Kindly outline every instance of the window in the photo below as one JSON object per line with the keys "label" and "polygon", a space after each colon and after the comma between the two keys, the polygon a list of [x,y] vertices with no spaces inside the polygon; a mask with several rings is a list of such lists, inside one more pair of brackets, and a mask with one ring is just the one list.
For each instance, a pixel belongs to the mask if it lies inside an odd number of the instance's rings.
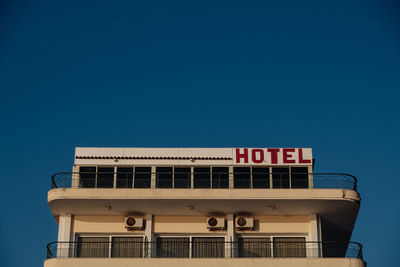
{"label": "window", "polygon": [[276,237],[273,239],[274,257],[306,257],[306,248],[305,237]]}
{"label": "window", "polygon": [[192,257],[195,258],[224,258],[225,256],[225,239],[222,237],[214,237],[216,238],[210,237],[193,237],[192,240]]}
{"label": "window", "polygon": [[267,167],[252,167],[252,183],[253,188],[268,188],[270,187],[269,176],[269,168]]}
{"label": "window", "polygon": [[188,258],[189,256],[189,238],[157,238],[157,245],[156,249],[157,249],[156,253],[157,257],[162,258]]}
{"label": "window", "polygon": [[173,168],[171,167],[156,167],[157,188],[172,188],[172,180]]}
{"label": "window", "polygon": [[308,176],[308,168],[306,167],[292,167],[291,170],[291,187],[294,188],[307,188],[309,187]]}
{"label": "window", "polygon": [[132,188],[133,174],[133,168],[131,167],[118,167],[117,170],[117,174],[116,187],[119,188]]}
{"label": "window", "polygon": [[111,257],[143,257],[143,250],[144,246],[142,237],[112,237],[112,244]]}
{"label": "window", "polygon": [[237,188],[250,188],[250,167],[235,167],[233,168],[234,172],[234,187]]}
{"label": "window", "polygon": [[289,168],[272,168],[272,172],[273,188],[288,188],[290,187],[289,174]]}
{"label": "window", "polygon": [[109,257],[109,238],[107,237],[77,237],[76,257],[97,257],[95,258]]}
{"label": "window", "polygon": [[96,184],[96,167],[94,166],[90,167],[80,167],[79,170],[80,181],[79,182],[79,187],[84,188],[94,188]]}
{"label": "window", "polygon": [[178,167],[180,168],[175,167],[174,170],[174,188],[190,188],[191,184],[191,168],[189,167],[184,167],[186,168]]}
{"label": "window", "polygon": [[194,188],[210,188],[211,185],[210,180],[210,167],[194,167]]}
{"label": "window", "polygon": [[238,256],[241,257],[271,257],[271,239],[269,238],[244,238],[240,237],[238,240]]}
{"label": "window", "polygon": [[151,167],[135,167],[135,180],[134,187],[137,188],[150,188],[151,186]]}
{"label": "window", "polygon": [[113,188],[114,182],[114,167],[98,167],[97,186],[97,188]]}
{"label": "window", "polygon": [[227,167],[212,167],[212,188],[229,188],[229,168]]}

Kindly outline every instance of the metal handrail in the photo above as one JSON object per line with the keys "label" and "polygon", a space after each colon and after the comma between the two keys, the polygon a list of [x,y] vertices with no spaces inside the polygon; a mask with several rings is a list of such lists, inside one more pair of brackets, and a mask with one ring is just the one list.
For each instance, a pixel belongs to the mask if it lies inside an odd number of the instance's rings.
{"label": "metal handrail", "polygon": [[[349,189],[357,191],[357,178],[351,174],[341,173],[266,173],[230,172],[60,172],[52,175],[51,182],[51,188],[78,188],[82,187],[91,188],[132,188],[131,181],[136,180],[147,183],[142,188],[150,188],[150,179],[156,179],[156,188],[228,188],[229,180],[231,176],[235,184],[234,188],[331,188],[338,188]],[[115,178],[126,182],[124,183],[131,186],[115,186],[114,183],[110,186],[97,186],[95,183],[92,187],[90,183],[97,182],[110,182]],[[265,186],[253,186],[258,182],[255,177],[265,176]],[[195,183],[201,184],[201,182],[207,184],[203,187],[195,185],[191,183],[192,176]],[[182,186],[174,186],[175,181],[187,183]],[[87,186],[79,184],[85,179],[90,182]],[[105,175],[109,176],[113,178],[101,178]],[[137,177],[145,175],[146,179]],[[166,186],[162,186],[162,182],[166,182]],[[201,178],[206,175],[208,178]],[[120,177],[125,176],[125,180]],[[162,178],[167,175],[167,179]],[[90,178],[85,176],[93,176]],[[294,182],[298,183],[296,186]]]}
{"label": "metal handrail", "polygon": [[[193,249],[199,244],[208,245],[207,252],[212,254],[205,255],[206,258],[221,257],[225,258],[256,257],[272,257],[276,258],[283,257],[331,258],[356,258],[363,259],[362,252],[363,247],[359,242],[339,241],[292,241],[288,242],[282,241],[267,241],[263,240],[241,241],[230,242],[224,241],[194,241],[187,240],[155,242],[145,241],[110,241],[104,242],[100,241],[86,242],[52,242],[47,244],[47,258],[72,258],[95,257],[103,257],[110,258],[122,256],[114,255],[110,252],[118,252],[118,248],[123,248],[125,252],[127,248],[137,251],[136,255],[126,255],[123,257],[158,258],[170,257],[164,255],[161,250],[163,245],[174,245],[179,244],[180,246],[174,246],[177,252],[188,251]],[[250,254],[245,254],[243,249],[256,249]],[[182,253],[187,256],[177,256],[179,257],[188,258],[190,253]]]}

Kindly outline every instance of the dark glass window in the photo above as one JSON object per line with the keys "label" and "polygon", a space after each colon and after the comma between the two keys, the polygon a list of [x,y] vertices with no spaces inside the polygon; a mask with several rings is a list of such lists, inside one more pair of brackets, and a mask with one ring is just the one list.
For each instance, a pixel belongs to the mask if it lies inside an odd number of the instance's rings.
{"label": "dark glass window", "polygon": [[190,188],[191,182],[191,168],[189,167],[183,167],[185,168],[180,167],[178,168],[174,168],[174,188]]}
{"label": "dark glass window", "polygon": [[151,167],[135,167],[135,180],[134,187],[137,188],[150,188],[151,186]]}
{"label": "dark glass window", "polygon": [[113,237],[112,240],[112,244],[111,257],[131,257],[135,258],[139,257],[139,258],[143,257],[143,249],[144,247],[143,242],[143,238],[141,237]]}
{"label": "dark glass window", "polygon": [[189,238],[157,238],[157,252],[156,250],[157,257],[162,258],[188,258],[189,256]]}
{"label": "dark glass window", "polygon": [[291,170],[291,188],[307,188],[309,187],[308,174],[308,168],[306,167],[292,167]]}
{"label": "dark glass window", "polygon": [[173,168],[171,167],[156,167],[156,170],[157,188],[172,188],[172,180]]}
{"label": "dark glass window", "polygon": [[305,238],[303,237],[277,237],[273,239],[273,243],[274,257],[306,257],[306,247]]}
{"label": "dark glass window", "polygon": [[109,238],[107,237],[79,237],[77,238],[76,251],[76,257],[80,257],[99,258],[109,257]]}
{"label": "dark glass window", "polygon": [[211,183],[210,182],[210,167],[195,167],[194,170],[194,188],[210,188]]}
{"label": "dark glass window", "polygon": [[212,188],[229,188],[229,168],[227,167],[212,167]]}
{"label": "dark glass window", "polygon": [[270,187],[269,178],[270,180],[269,173],[269,168],[267,167],[254,167],[252,168],[253,188],[268,188]]}
{"label": "dark glass window", "polygon": [[225,250],[225,239],[223,238],[201,237],[193,237],[192,240],[192,257],[195,258],[224,258],[225,256],[224,252]]}
{"label": "dark glass window", "polygon": [[90,167],[80,167],[79,170],[80,181],[79,182],[79,187],[84,188],[94,188],[96,185],[96,167],[92,167],[94,166]]}
{"label": "dark glass window", "polygon": [[114,167],[98,167],[97,186],[97,188],[113,188],[114,180]]}
{"label": "dark glass window", "polygon": [[289,178],[289,168],[272,168],[272,172],[273,188],[288,188],[290,187]]}
{"label": "dark glass window", "polygon": [[133,168],[131,167],[118,167],[117,170],[117,174],[116,187],[119,188],[132,188],[133,174]]}
{"label": "dark glass window", "polygon": [[241,257],[247,257],[251,258],[256,257],[271,257],[271,239],[269,238],[244,238],[240,237],[239,239],[238,237],[238,256]]}
{"label": "dark glass window", "polygon": [[250,167],[235,167],[233,168],[234,174],[234,187],[237,188],[250,188]]}

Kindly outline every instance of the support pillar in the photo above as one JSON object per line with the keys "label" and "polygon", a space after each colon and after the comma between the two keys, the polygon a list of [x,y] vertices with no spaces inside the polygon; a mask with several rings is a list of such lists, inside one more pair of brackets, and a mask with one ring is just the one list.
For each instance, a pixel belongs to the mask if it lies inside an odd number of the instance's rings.
{"label": "support pillar", "polygon": [[58,238],[57,251],[57,257],[66,258],[70,256],[70,247],[72,247],[70,242],[72,241],[72,215],[70,214],[66,214],[64,215],[60,215],[59,218]]}
{"label": "support pillar", "polygon": [[145,245],[145,251],[147,251],[147,255],[144,255],[144,257],[154,257],[156,252],[155,249],[156,248],[155,244],[155,240],[153,230],[153,215],[151,214],[146,214],[145,218],[146,222],[145,234],[145,238],[147,242]]}
{"label": "support pillar", "polygon": [[235,230],[234,215],[232,214],[228,214],[227,217],[227,231],[225,239],[225,257],[228,258],[232,258],[237,256],[237,252],[236,235]]}

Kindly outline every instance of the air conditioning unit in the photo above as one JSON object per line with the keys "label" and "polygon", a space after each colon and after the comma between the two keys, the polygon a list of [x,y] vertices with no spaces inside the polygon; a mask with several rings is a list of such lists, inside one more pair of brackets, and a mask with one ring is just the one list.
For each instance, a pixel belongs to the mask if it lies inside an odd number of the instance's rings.
{"label": "air conditioning unit", "polygon": [[140,230],[144,228],[144,221],[142,217],[130,216],[125,218],[125,228],[128,230]]}
{"label": "air conditioning unit", "polygon": [[225,218],[223,217],[208,217],[207,220],[207,228],[211,230],[220,230],[225,228]]}
{"label": "air conditioning unit", "polygon": [[236,228],[241,229],[239,230],[252,229],[254,226],[254,221],[252,217],[237,216],[235,220],[235,224]]}

